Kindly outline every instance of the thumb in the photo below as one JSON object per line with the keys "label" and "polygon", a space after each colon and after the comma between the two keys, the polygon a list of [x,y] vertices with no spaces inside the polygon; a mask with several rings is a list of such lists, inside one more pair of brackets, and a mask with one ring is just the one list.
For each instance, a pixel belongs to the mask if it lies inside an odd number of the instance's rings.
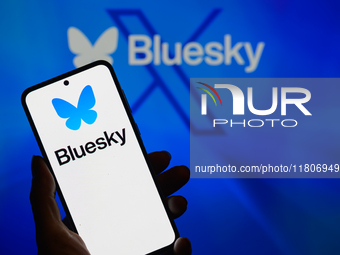
{"label": "thumb", "polygon": [[37,235],[45,232],[52,228],[61,222],[61,219],[59,209],[55,199],[56,186],[53,177],[48,168],[42,157],[37,156],[33,156],[31,165],[32,175],[32,185],[31,189],[30,198],[32,209],[36,227]]}

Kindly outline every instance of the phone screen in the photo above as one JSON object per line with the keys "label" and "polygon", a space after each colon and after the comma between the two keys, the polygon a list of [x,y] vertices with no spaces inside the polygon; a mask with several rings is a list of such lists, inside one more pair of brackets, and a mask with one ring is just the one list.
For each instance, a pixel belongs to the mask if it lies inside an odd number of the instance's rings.
{"label": "phone screen", "polygon": [[131,115],[121,99],[123,91],[119,91],[119,85],[112,68],[106,63],[101,61],[92,64],[28,89],[23,95],[24,105],[37,139],[43,152],[47,158],[77,232],[83,239],[91,254],[147,254],[168,246],[173,243],[177,235],[177,231],[173,221],[169,219],[168,215],[156,186],[143,152],[143,146],[136,132]]}

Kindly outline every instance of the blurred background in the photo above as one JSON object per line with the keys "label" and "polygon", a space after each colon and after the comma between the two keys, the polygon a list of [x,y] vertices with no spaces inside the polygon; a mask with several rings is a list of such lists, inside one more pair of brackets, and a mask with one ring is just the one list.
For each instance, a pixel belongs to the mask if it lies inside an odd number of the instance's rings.
{"label": "blurred background", "polygon": [[[30,163],[32,155],[40,152],[21,105],[20,96],[26,88],[73,69],[85,62],[104,57],[111,61],[132,108],[133,114],[139,126],[147,151],[168,150],[172,155],[172,166],[180,164],[189,165],[190,150],[189,145],[189,91],[190,78],[235,77],[339,77],[340,71],[340,5],[338,1],[321,0],[309,1],[276,0],[240,1],[175,0],[171,1],[73,1],[2,0],[0,4],[0,105],[1,109],[0,146],[0,254],[36,254],[35,233],[29,198],[31,178]],[[189,202],[187,212],[176,221],[180,234],[191,238],[194,254],[290,254],[340,254],[340,187],[338,179],[192,179],[177,193],[185,196]],[[205,45],[211,42],[216,42],[214,50],[224,53],[212,56],[212,63],[203,58],[199,64],[185,58],[182,51],[190,41],[202,46],[204,56],[208,55]],[[243,44],[249,42],[254,53],[259,42],[264,44],[256,67],[246,69],[251,64]],[[162,56],[157,47],[157,40],[169,48],[169,55]],[[336,148],[328,152],[338,156],[340,150]],[[169,60],[175,58],[174,63]]]}

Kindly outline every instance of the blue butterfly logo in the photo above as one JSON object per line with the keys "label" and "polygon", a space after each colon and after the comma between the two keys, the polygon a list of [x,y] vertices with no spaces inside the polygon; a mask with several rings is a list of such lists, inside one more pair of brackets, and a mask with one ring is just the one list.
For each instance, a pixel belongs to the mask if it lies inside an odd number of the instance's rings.
{"label": "blue butterfly logo", "polygon": [[81,125],[81,120],[90,125],[96,121],[97,117],[97,112],[90,109],[94,107],[96,102],[94,94],[91,86],[87,85],[82,91],[79,98],[77,107],[62,99],[58,98],[54,98],[52,101],[55,110],[60,118],[67,119],[66,124],[67,127],[72,130],[78,130]]}

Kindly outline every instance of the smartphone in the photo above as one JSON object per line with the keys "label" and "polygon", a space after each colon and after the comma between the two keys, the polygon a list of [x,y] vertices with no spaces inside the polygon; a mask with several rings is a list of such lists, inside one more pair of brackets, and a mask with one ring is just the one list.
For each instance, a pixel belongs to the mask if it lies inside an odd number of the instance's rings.
{"label": "smartphone", "polygon": [[127,100],[111,65],[104,61],[97,61],[42,83],[26,89],[22,95],[22,103],[42,153],[56,181],[58,193],[67,215],[71,221],[75,232],[81,236],[91,254],[155,254],[170,248],[179,234],[158,187],[137,127],[133,119]]}

